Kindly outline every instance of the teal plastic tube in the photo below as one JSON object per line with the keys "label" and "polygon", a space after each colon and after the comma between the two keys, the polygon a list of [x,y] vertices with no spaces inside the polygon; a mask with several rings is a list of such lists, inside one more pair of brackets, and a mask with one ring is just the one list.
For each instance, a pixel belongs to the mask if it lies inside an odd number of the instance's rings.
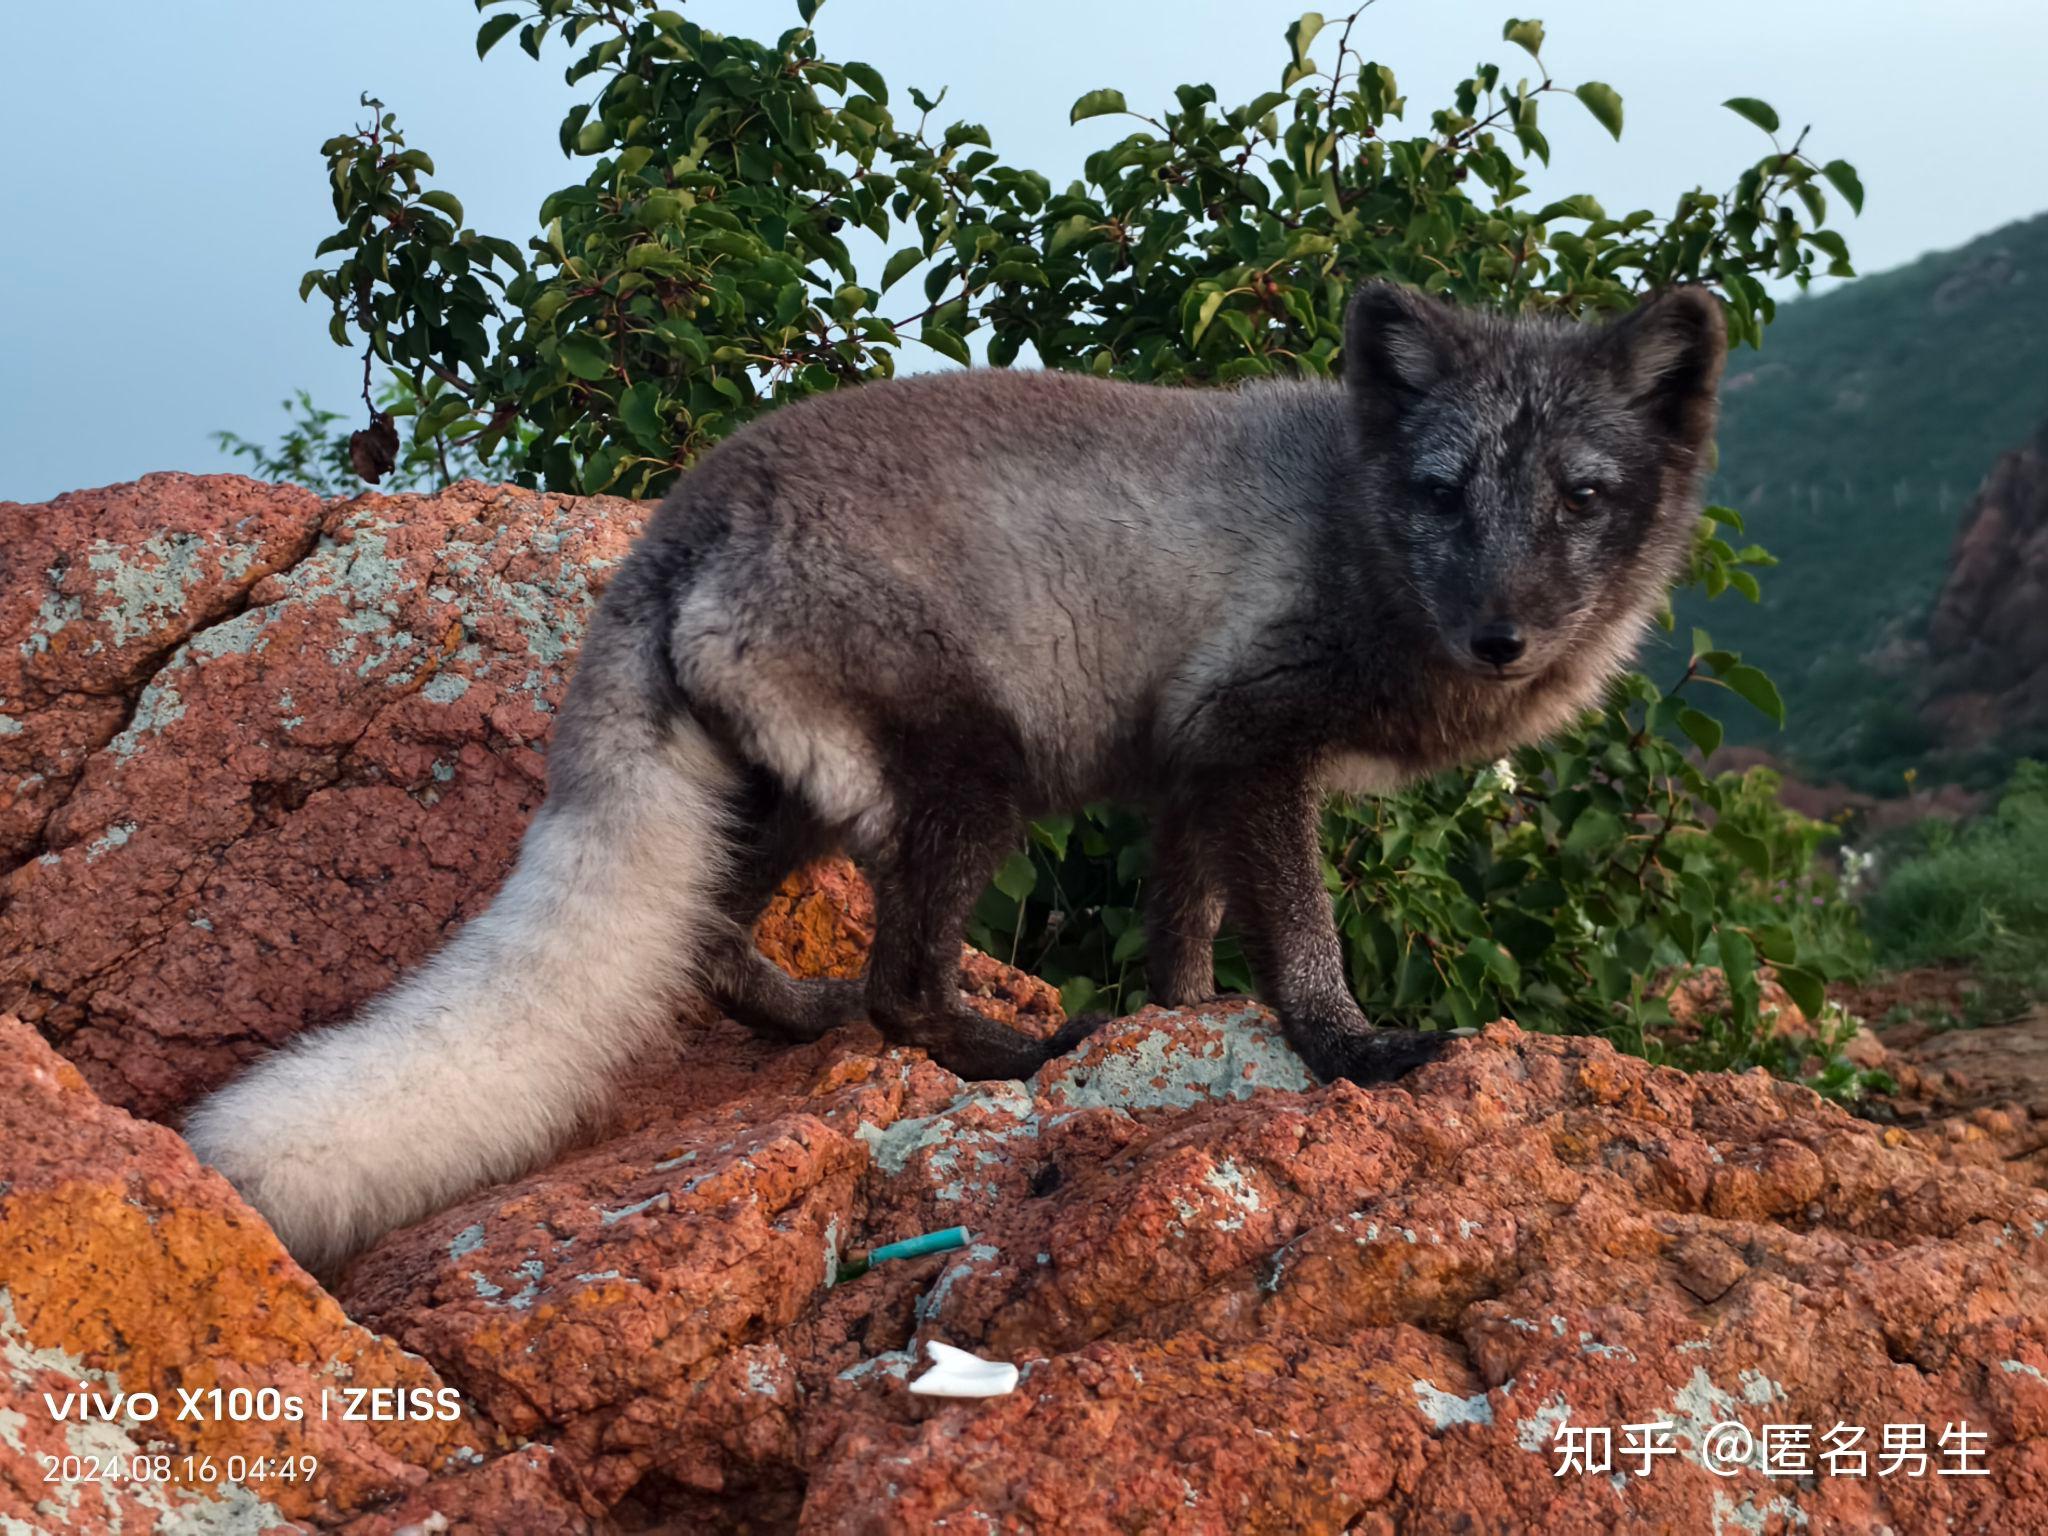
{"label": "teal plastic tube", "polygon": [[957,1226],[925,1234],[873,1249],[868,1256],[869,1266],[890,1260],[914,1258],[967,1246],[971,1233],[964,1227]]}
{"label": "teal plastic tube", "polygon": [[968,1229],[956,1226],[907,1239],[864,1252],[853,1250],[837,1266],[831,1283],[836,1284],[865,1274],[874,1264],[893,1260],[914,1258],[965,1247],[971,1239]]}

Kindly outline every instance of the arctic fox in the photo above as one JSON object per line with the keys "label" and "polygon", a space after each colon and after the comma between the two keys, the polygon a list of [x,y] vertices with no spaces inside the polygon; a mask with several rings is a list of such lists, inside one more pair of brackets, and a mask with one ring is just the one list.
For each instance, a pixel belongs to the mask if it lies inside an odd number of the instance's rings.
{"label": "arctic fox", "polygon": [[[1688,556],[1726,343],[1720,304],[1704,289],[1674,288],[1601,327],[1460,311],[1389,283],[1369,284],[1347,310],[1340,385],[1303,382],[1214,391],[1157,388],[1047,372],[973,370],[847,389],[776,411],[710,452],[657,511],[607,589],[588,634],[550,751],[550,792],[497,899],[435,958],[343,1026],[307,1033],[198,1106],[187,1132],[310,1267],[328,1270],[373,1237],[541,1160],[602,1108],[614,1075],[661,1036],[679,993],[703,991],[750,1028],[804,1041],[858,1016],[969,1079],[1025,1076],[1087,1029],[1036,1042],[963,1007],[956,988],[959,939],[969,907],[1029,816],[1109,797],[1151,806],[1150,995],[1168,1005],[1212,995],[1211,942],[1227,908],[1291,1043],[1320,1078],[1386,1079],[1433,1055],[1441,1036],[1368,1026],[1347,984],[1317,849],[1318,801],[1328,788],[1373,791],[1541,738],[1597,702]],[[877,891],[877,933],[864,982],[792,981],[752,948],[748,925],[786,872],[836,847],[861,860]]]}

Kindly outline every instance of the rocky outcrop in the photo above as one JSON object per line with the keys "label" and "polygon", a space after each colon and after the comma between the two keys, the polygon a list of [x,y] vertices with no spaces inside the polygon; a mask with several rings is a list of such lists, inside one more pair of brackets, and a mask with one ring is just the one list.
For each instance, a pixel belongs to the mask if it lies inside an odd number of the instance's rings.
{"label": "rocky outcrop", "polygon": [[2048,727],[2048,611],[2048,423],[2031,440],[2000,458],[1965,511],[1945,580],[1928,623],[1929,680],[1927,713],[1965,745],[1977,745]]}
{"label": "rocky outcrop", "polygon": [[16,1019],[0,1023],[0,1303],[0,1529],[89,1533],[186,1530],[236,1533],[336,1526],[418,1489],[439,1488],[483,1518],[518,1497],[582,1514],[570,1481],[545,1454],[530,1473],[499,1430],[466,1410],[431,1366],[354,1322],[292,1262],[262,1222],[170,1132],[98,1102],[77,1072]]}
{"label": "rocky outcrop", "polygon": [[[523,1183],[487,1193],[387,1241],[357,1264],[339,1292],[352,1313],[432,1361],[494,1423],[554,1447],[606,1508],[674,1529],[1314,1531],[1477,1528],[1862,1530],[2019,1529],[2048,1515],[2035,1482],[2048,1466],[2048,1196],[1988,1170],[1943,1165],[1909,1132],[1877,1129],[1765,1076],[1692,1078],[1618,1055],[1602,1042],[1546,1040],[1499,1025],[1394,1088],[1312,1087],[1256,1006],[1123,1019],[1032,1084],[966,1084],[861,1032],[765,1057],[722,1104],[647,1083],[624,1133]],[[1702,1462],[1777,1424],[1868,1426],[1968,1424],[1986,1435],[1988,1477],[1764,1476],[1752,1457],[1712,1472]],[[1555,1475],[1557,1426],[1669,1422],[1671,1451],[1646,1475]],[[942,1403],[906,1392],[932,1338],[1022,1365],[1019,1391],[984,1403]],[[836,1252],[954,1223],[972,1229],[967,1249],[830,1284]],[[689,1058],[737,1043],[705,1036]]]}
{"label": "rocky outcrop", "polygon": [[12,857],[0,891],[0,1005],[38,1027],[108,1101],[145,1115],[168,1115],[298,1028],[343,1015],[433,948],[497,886],[543,788],[542,747],[595,591],[638,527],[639,507],[465,484],[437,497],[365,496],[326,507],[308,493],[237,478],[165,476],[32,508],[1,506],[0,795]]}
{"label": "rocky outcrop", "polygon": [[[214,489],[263,514],[208,523],[214,490],[173,480],[212,573],[225,542],[277,523],[267,575],[184,581],[147,654],[124,660],[101,613],[127,588],[79,587],[46,637],[85,670],[12,681],[2,709],[71,765],[32,788],[0,917],[0,980],[36,1028],[0,1027],[0,1517],[30,1529],[218,1531],[1285,1532],[1505,1529],[1825,1532],[2048,1529],[2048,1193],[2038,1187],[2042,1125],[2031,1099],[1882,1127],[1761,1074],[1688,1076],[1612,1050],[1495,1025],[1394,1086],[1314,1085],[1261,1007],[1242,1001],[1119,1019],[1029,1083],[967,1083],[858,1025],[801,1048],[778,1047],[701,1012],[677,1021],[672,1054],[636,1073],[611,1124],[549,1166],[386,1237],[323,1293],[168,1129],[152,1124],[264,1043],[347,1009],[483,903],[540,792],[539,750],[595,577],[631,532],[632,508],[476,488],[307,508],[236,480]],[[350,1383],[453,1391],[453,1419],[64,1423],[43,1398],[84,1382],[103,1393],[265,1385],[299,1396]],[[859,875],[831,864],[785,886],[756,936],[794,974],[858,973],[873,919]],[[932,1339],[1020,1365],[1008,1396],[953,1402],[908,1392]],[[216,1480],[42,1482],[44,1454],[212,1455]],[[965,984],[974,1004],[1039,1031],[1060,1020],[1050,988],[975,956]],[[841,1255],[956,1224],[967,1246],[839,1279]],[[1612,1464],[1558,1474],[1566,1431],[1611,1430]],[[1807,1475],[1762,1461],[1765,1425],[1806,1426]],[[1926,1462],[1883,1469],[1885,1425],[1927,1426]],[[85,571],[160,571],[152,530]],[[1822,1463],[1837,1424],[1863,1430],[1864,1470]],[[311,1480],[253,1476],[253,1458],[316,1457]],[[149,484],[80,501],[99,510],[160,494]],[[1651,1463],[1627,1454],[1628,1426],[1653,1423]]]}
{"label": "rocky outcrop", "polygon": [[[674,1065],[642,1076],[609,1138],[388,1239],[354,1265],[338,1290],[348,1314],[424,1360],[466,1403],[456,1471],[410,1460],[365,1492],[355,1528],[893,1531],[1311,1531],[1479,1528],[1861,1530],[2038,1529],[2048,1460],[2048,1197],[1987,1167],[1957,1169],[1910,1132],[1876,1128],[1763,1075],[1685,1077],[1589,1041],[1544,1039],[1497,1025],[1394,1088],[1312,1087],[1260,1008],[1242,1005],[1122,1019],[1031,1084],[967,1084],[857,1028],[801,1050],[774,1050],[717,1021],[687,1027]],[[179,1249],[189,1267],[142,1284],[163,1245],[148,1222],[95,1205],[103,1153],[69,1154],[50,1273],[78,1275],[81,1241],[124,1256],[81,1310],[119,1324],[223,1287],[234,1317],[279,1318],[311,1290],[247,1213]],[[1866,1475],[1766,1476],[1751,1447],[1766,1423],[1814,1425],[1813,1455],[1836,1424],[1869,1427]],[[919,1399],[905,1390],[931,1337],[1022,1365],[1019,1390],[981,1403]],[[1669,1423],[1651,1471],[1557,1476],[1559,1427]],[[954,1223],[972,1229],[968,1248],[831,1284],[839,1252]],[[410,1361],[364,1334],[284,1328],[302,1351],[244,1371],[269,1382],[348,1344],[380,1361]],[[153,1196],[155,1224],[234,1203],[187,1161]],[[1876,1441],[1888,1423],[1931,1425],[1927,1475],[1877,1475]],[[1962,1423],[1984,1436],[1985,1478],[1939,1476],[1943,1430]],[[22,1180],[0,1202],[0,1252],[16,1253]],[[348,1512],[318,1501],[288,1513],[317,1527],[346,1523]],[[94,1111],[179,1159],[169,1133]],[[160,1363],[194,1348],[188,1323],[155,1346]],[[37,1126],[80,1117],[28,1105]],[[122,1361],[130,1385],[161,1378]]]}

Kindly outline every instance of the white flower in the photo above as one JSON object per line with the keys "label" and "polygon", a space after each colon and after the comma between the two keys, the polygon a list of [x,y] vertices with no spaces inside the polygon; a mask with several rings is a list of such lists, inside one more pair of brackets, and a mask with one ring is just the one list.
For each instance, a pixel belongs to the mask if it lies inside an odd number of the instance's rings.
{"label": "white flower", "polygon": [[1503,757],[1484,769],[1477,775],[1474,786],[1475,792],[1480,795],[1511,794],[1519,787],[1510,759]]}

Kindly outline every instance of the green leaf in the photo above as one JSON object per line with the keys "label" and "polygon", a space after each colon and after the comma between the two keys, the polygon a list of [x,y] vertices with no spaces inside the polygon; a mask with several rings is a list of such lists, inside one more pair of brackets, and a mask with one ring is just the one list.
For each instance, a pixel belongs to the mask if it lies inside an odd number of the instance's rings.
{"label": "green leaf", "polygon": [[1041,818],[1031,823],[1030,830],[1033,837],[1043,845],[1047,847],[1059,858],[1064,858],[1076,823],[1072,814],[1060,814]]}
{"label": "green leaf", "polygon": [[497,42],[520,24],[522,18],[515,13],[491,17],[480,27],[476,37],[476,48],[479,59],[484,57]]}
{"label": "green leaf", "polygon": [[611,371],[611,358],[609,350],[597,337],[587,332],[576,332],[562,338],[558,344],[558,356],[565,367],[579,379],[596,380],[606,377]]}
{"label": "green leaf", "polygon": [[418,201],[445,214],[459,227],[464,221],[464,213],[462,203],[451,193],[437,188],[420,193]]}
{"label": "green leaf", "polygon": [[1780,963],[1775,969],[1776,979],[1802,1013],[1814,1020],[1824,1011],[1826,1002],[1824,983],[1818,975],[1801,967]]}
{"label": "green leaf", "polygon": [[1751,665],[1740,663],[1729,667],[1721,673],[1721,680],[1741,697],[1782,727],[1786,718],[1785,705],[1776,687],[1765,673]]}
{"label": "green leaf", "polygon": [[1325,24],[1322,13],[1310,11],[1305,13],[1287,28],[1285,36],[1292,52],[1294,66],[1298,69],[1307,68],[1310,63],[1307,53]]}
{"label": "green leaf", "polygon": [[629,387],[622,396],[619,413],[620,420],[650,451],[665,447],[663,425],[657,412],[658,387],[652,380],[642,380]]}
{"label": "green leaf", "polygon": [[1466,952],[1480,959],[1489,973],[1511,994],[1521,986],[1521,970],[1519,964],[1509,952],[1491,939],[1476,936],[1469,942]]}
{"label": "green leaf", "polygon": [[1565,851],[1576,854],[1590,854],[1618,843],[1623,835],[1623,824],[1613,813],[1595,808],[1586,810],[1576,819],[1562,845]]}
{"label": "green leaf", "polygon": [[1574,93],[1596,120],[1616,139],[1620,139],[1623,123],[1623,110],[1622,97],[1612,87],[1600,82],[1588,82],[1579,86]]}
{"label": "green leaf", "polygon": [[1732,927],[1724,926],[1718,930],[1717,935],[1723,970],[1732,992],[1745,991],[1754,984],[1756,959],[1754,945],[1747,935]]}
{"label": "green leaf", "polygon": [[1021,903],[1031,895],[1037,884],[1036,865],[1028,853],[1016,850],[1006,858],[994,877],[993,883],[996,888]]}
{"label": "green leaf", "polygon": [[1502,38],[1521,47],[1534,57],[1539,55],[1545,36],[1542,21],[1534,19],[1510,19],[1503,27]]}
{"label": "green leaf", "polygon": [[921,329],[920,338],[925,344],[949,359],[966,366],[972,363],[971,354],[964,340],[952,331],[928,321]]}
{"label": "green leaf", "polygon": [[882,105],[887,105],[889,98],[887,87],[879,72],[866,63],[849,62],[841,66],[846,76]]}
{"label": "green leaf", "polygon": [[893,253],[885,264],[880,289],[885,292],[906,274],[926,259],[924,252],[914,246]]}
{"label": "green leaf", "polygon": [[1771,872],[1771,860],[1768,847],[1762,840],[1735,827],[1733,823],[1724,819],[1715,824],[1711,835],[1731,851],[1754,874],[1761,879],[1769,879]]}
{"label": "green leaf", "polygon": [[1698,746],[1704,757],[1711,757],[1723,740],[1723,729],[1719,721],[1699,710],[1688,706],[1679,711],[1677,722],[1681,731]]}
{"label": "green leaf", "polygon": [[1605,218],[1605,212],[1597,200],[1586,194],[1580,194],[1548,204],[1534,216],[1535,222],[1546,223],[1557,217],[1567,217],[1591,221],[1596,221]]}
{"label": "green leaf", "polygon": [[1838,159],[1827,163],[1821,169],[1821,173],[1859,216],[1863,208],[1864,192],[1859,176],[1853,166],[1845,161]]}
{"label": "green leaf", "polygon": [[1768,133],[1776,134],[1780,126],[1780,119],[1774,109],[1764,101],[1755,98],[1737,97],[1726,100],[1723,105]]}
{"label": "green leaf", "polygon": [[1124,95],[1120,90],[1106,88],[1090,91],[1077,99],[1070,111],[1070,124],[1096,116],[1125,112],[1127,108]]}

